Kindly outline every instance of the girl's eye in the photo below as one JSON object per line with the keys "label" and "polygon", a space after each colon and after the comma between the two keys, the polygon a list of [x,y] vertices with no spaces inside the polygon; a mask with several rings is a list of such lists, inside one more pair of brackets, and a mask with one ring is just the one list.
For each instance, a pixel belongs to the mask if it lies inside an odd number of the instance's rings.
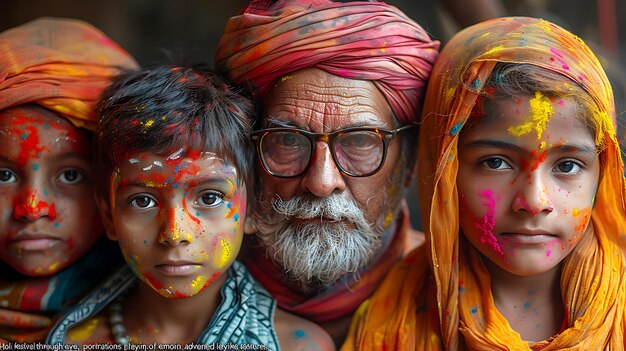
{"label": "girl's eye", "polygon": [[4,168],[0,168],[0,184],[4,184],[13,183],[17,181],[17,178],[14,172],[8,169]]}
{"label": "girl's eye", "polygon": [[65,184],[76,184],[82,181],[84,177],[79,171],[72,169],[68,170],[66,170],[61,173],[58,177],[59,181]]}
{"label": "girl's eye", "polygon": [[217,207],[222,204],[224,195],[222,193],[216,192],[205,192],[200,196],[196,202],[198,205],[211,208]]}
{"label": "girl's eye", "polygon": [[131,207],[139,209],[144,209],[156,207],[157,203],[154,199],[148,196],[144,195],[139,195],[131,199],[130,203]]}
{"label": "girl's eye", "polygon": [[485,167],[489,169],[495,170],[504,169],[509,169],[511,168],[506,161],[501,158],[495,157],[482,161],[484,162],[480,163]]}
{"label": "girl's eye", "polygon": [[571,161],[566,161],[559,163],[555,168],[556,171],[560,173],[574,174],[578,173],[581,169],[581,166],[576,163],[577,162]]}

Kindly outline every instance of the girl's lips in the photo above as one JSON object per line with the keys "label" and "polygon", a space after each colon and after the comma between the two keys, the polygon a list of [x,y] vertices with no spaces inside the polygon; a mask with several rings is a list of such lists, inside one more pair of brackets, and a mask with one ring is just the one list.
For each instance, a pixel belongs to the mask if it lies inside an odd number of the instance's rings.
{"label": "girl's lips", "polygon": [[521,232],[522,233],[514,232],[510,233],[501,233],[500,236],[503,239],[507,241],[513,241],[517,243],[528,243],[526,244],[544,243],[556,240],[558,237],[554,235],[547,233],[543,233],[535,232],[537,233]]}

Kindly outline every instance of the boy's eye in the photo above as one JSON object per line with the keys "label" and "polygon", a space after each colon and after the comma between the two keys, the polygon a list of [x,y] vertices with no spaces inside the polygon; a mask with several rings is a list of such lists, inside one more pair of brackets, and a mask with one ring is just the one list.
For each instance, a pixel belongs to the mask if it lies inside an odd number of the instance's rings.
{"label": "boy's eye", "polygon": [[196,202],[198,205],[212,208],[221,205],[224,200],[223,199],[224,195],[222,193],[216,192],[205,192],[200,196]]}
{"label": "boy's eye", "polygon": [[505,162],[502,158],[494,157],[483,161],[481,164],[489,169],[494,169],[492,170],[501,169],[507,169],[511,168],[506,161]]}
{"label": "boy's eye", "polygon": [[581,169],[581,168],[576,162],[572,161],[565,161],[560,163],[555,167],[557,172],[573,174],[578,173]]}
{"label": "boy's eye", "polygon": [[82,181],[84,177],[79,171],[72,169],[68,170],[66,170],[61,173],[58,177],[59,181],[66,184],[74,184],[78,183]]}
{"label": "boy's eye", "polygon": [[148,196],[144,195],[140,195],[131,199],[130,203],[131,207],[139,209],[143,209],[156,207],[157,203],[154,199]]}
{"label": "boy's eye", "polygon": [[8,169],[4,168],[0,168],[0,184],[5,184],[12,183],[17,181],[17,178],[14,172]]}

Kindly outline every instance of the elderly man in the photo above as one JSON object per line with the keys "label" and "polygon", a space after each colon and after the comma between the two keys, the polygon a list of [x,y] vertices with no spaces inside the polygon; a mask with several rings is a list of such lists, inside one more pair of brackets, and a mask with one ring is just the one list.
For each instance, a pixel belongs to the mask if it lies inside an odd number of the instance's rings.
{"label": "elderly man", "polygon": [[339,343],[347,329],[352,312],[367,298],[393,263],[417,242],[411,233],[406,206],[403,201],[404,191],[410,183],[416,152],[416,121],[419,114],[426,81],[437,54],[439,43],[431,40],[422,28],[396,8],[380,2],[332,2],[328,0],[294,0],[262,1],[251,1],[241,14],[230,19],[220,43],[216,59],[217,68],[254,96],[261,109],[260,129],[253,134],[261,166],[258,203],[255,209],[257,237],[247,242],[247,251],[240,256],[254,276],[273,294],[281,307],[322,324]]}

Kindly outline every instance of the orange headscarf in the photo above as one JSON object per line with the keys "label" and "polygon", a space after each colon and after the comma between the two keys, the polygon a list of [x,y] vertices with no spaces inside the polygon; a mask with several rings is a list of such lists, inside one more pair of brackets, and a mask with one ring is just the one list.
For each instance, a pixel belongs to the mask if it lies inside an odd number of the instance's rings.
{"label": "orange headscarf", "polygon": [[0,110],[27,103],[36,103],[55,112],[71,121],[74,125],[94,131],[97,125],[97,115],[94,109],[102,91],[109,84],[111,79],[123,70],[136,68],[137,64],[132,57],[117,44],[93,26],[78,20],[47,18],[41,18],[0,33]]}
{"label": "orange headscarf", "polygon": [[561,279],[561,291],[566,312],[565,329],[554,338],[531,345],[534,350],[623,350],[626,300],[626,267],[624,253],[626,246],[626,214],[623,166],[615,133],[613,96],[608,80],[596,57],[578,37],[547,21],[530,18],[502,18],[481,23],[466,29],[455,35],[443,50],[433,72],[428,87],[421,128],[419,152],[419,190],[427,242],[395,267],[373,297],[360,308],[353,322],[350,336],[342,350],[527,350],[532,349],[498,312],[491,294],[489,275],[475,249],[459,240],[459,205],[456,188],[458,135],[473,108],[485,82],[497,62],[518,63],[534,65],[562,75],[564,83],[580,86],[594,101],[598,110],[593,112],[599,126],[596,144],[605,146],[600,154],[601,174],[591,218],[595,234],[580,242],[564,262]]}

